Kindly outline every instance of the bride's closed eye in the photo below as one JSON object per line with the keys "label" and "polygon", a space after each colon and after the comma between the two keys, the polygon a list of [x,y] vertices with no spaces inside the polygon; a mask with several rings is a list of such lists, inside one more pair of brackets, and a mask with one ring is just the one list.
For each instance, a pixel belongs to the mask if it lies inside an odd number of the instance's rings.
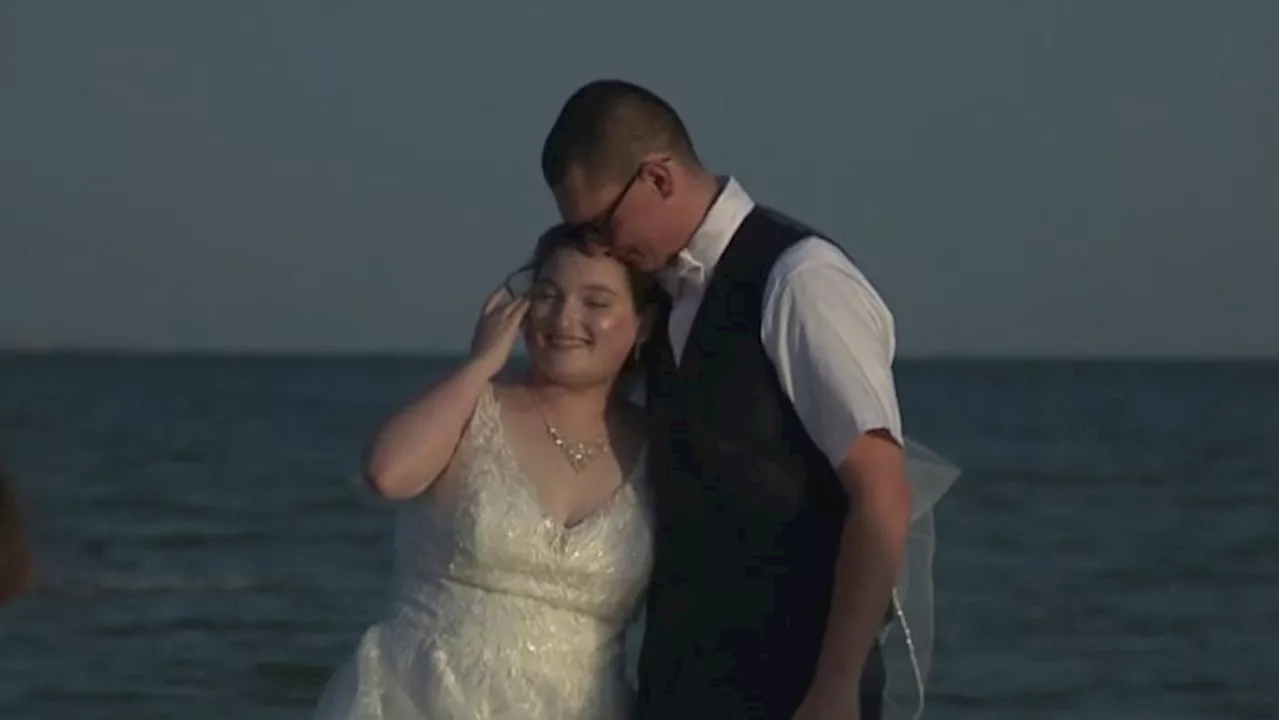
{"label": "bride's closed eye", "polygon": [[613,298],[606,296],[587,296],[582,303],[587,307],[593,309],[607,309],[613,306]]}

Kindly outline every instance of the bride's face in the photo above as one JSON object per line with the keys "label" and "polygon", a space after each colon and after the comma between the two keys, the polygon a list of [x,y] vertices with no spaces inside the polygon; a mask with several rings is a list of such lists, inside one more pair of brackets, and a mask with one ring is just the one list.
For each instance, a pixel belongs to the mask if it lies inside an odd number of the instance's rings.
{"label": "bride's face", "polygon": [[639,320],[626,269],[621,263],[602,254],[588,255],[573,249],[564,248],[551,255],[535,279],[529,294],[531,303],[524,330],[532,362],[540,373],[553,382],[574,386],[612,383],[631,352],[637,338]]}

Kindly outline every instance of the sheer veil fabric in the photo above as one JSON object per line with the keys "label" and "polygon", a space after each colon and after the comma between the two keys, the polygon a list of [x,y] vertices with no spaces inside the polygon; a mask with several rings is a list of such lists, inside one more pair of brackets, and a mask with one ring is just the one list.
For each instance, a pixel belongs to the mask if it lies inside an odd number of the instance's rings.
{"label": "sheer veil fabric", "polygon": [[920,443],[907,437],[905,444],[908,477],[913,495],[913,510],[906,551],[893,597],[893,619],[882,632],[880,640],[886,669],[884,720],[917,720],[924,712],[928,674],[932,660],[934,637],[933,560],[936,544],[933,513],[937,502],[954,484],[961,474],[960,469]]}

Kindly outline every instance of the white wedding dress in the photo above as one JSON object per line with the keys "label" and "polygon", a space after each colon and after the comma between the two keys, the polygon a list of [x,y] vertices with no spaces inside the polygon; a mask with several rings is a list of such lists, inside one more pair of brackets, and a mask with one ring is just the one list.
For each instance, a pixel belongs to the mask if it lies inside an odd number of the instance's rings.
{"label": "white wedding dress", "polygon": [[534,487],[522,473],[504,436],[498,404],[490,391],[482,396],[459,449],[465,452],[446,493],[430,490],[401,508],[396,527],[396,576],[391,615],[365,632],[355,656],[330,680],[315,715],[317,720],[610,720],[628,717],[635,692],[625,676],[624,637],[641,601],[650,574],[652,535],[640,462],[617,493],[603,506],[574,526],[564,529],[544,512]]}

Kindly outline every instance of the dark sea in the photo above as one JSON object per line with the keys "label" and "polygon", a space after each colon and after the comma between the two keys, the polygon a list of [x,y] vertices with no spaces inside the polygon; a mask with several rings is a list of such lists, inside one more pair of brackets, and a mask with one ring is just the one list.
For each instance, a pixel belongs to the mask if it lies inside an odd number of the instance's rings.
{"label": "dark sea", "polygon": [[[365,493],[356,479],[362,448],[387,414],[433,383],[452,363],[440,359],[53,355],[0,355],[0,457],[18,481],[39,556],[39,591],[0,610],[0,719],[304,719],[330,673],[384,608],[390,568],[390,511]],[[908,432],[964,467],[966,473],[938,507],[936,575],[938,634],[928,718],[1216,719],[1277,717],[1277,468],[1276,361],[1252,363],[1038,362],[903,362],[898,375]]]}

